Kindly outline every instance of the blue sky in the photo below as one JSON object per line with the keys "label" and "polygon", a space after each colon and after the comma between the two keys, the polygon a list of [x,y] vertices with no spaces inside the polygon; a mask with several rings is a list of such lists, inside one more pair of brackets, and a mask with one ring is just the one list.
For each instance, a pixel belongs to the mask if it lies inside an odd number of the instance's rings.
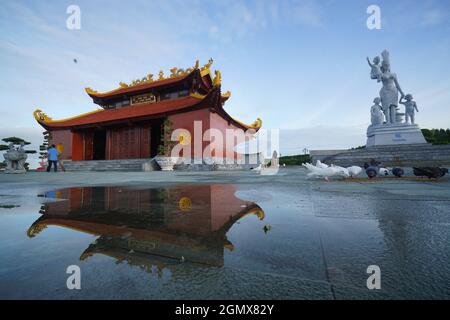
{"label": "blue sky", "polygon": [[[423,127],[450,127],[450,1],[374,1],[355,0],[251,1],[204,1],[172,0],[150,1],[3,1],[0,5],[0,136],[19,135],[36,143],[40,142],[42,129],[33,120],[32,111],[38,107],[55,119],[68,117],[97,108],[84,91],[85,86],[104,92],[117,87],[120,81],[128,82],[163,69],[167,72],[173,66],[185,68],[193,65],[197,58],[204,64],[211,56],[215,61],[213,66],[222,71],[223,91],[230,90],[233,96],[224,107],[232,116],[249,123],[261,116],[266,129],[278,128],[282,130],[281,154],[299,153],[303,148],[344,148],[365,144],[365,131],[369,123],[369,110],[373,99],[378,93],[380,85],[370,79],[366,56],[374,57],[386,48],[390,50],[392,69],[397,74],[403,90],[414,95],[420,110],[416,121]],[[370,30],[366,27],[367,7],[374,3],[381,8],[382,30]],[[73,3],[81,8],[81,30],[66,29],[67,7]]]}

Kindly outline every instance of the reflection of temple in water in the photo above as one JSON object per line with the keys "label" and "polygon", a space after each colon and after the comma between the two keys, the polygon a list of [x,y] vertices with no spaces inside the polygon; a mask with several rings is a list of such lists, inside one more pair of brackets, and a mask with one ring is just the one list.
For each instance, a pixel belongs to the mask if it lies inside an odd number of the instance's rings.
{"label": "reflection of temple in water", "polygon": [[28,229],[28,237],[34,237],[48,226],[59,226],[99,236],[80,256],[80,260],[85,260],[95,254],[102,254],[113,257],[119,262],[125,261],[133,265],[138,265],[148,270],[157,265],[159,269],[167,265],[167,261],[176,262],[180,260],[216,266],[223,266],[224,249],[233,250],[233,244],[227,240],[226,234],[235,222],[250,214],[255,214],[260,220],[264,219],[264,213],[260,207],[254,203],[235,198],[235,187],[231,185],[200,185],[198,186],[174,187],[155,189],[135,189],[124,187],[91,187],[66,189],[48,194],[47,197],[54,197],[68,200],[46,203],[41,209],[42,216]]}

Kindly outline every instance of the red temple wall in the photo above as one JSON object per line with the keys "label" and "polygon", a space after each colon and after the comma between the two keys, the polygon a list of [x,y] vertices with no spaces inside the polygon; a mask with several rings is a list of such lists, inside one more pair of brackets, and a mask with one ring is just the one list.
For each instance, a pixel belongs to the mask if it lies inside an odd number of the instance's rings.
{"label": "red temple wall", "polygon": [[[202,138],[205,131],[210,128],[210,116],[209,118],[210,111],[207,109],[200,109],[202,110],[197,110],[173,115],[169,116],[169,119],[172,123],[172,130],[180,129],[184,129],[189,131],[191,135],[191,157],[202,158],[203,151],[208,144],[208,142],[203,142]],[[201,137],[196,137],[194,134],[194,121],[201,121],[202,125],[202,130]],[[197,139],[202,142],[202,147],[201,151],[196,154],[194,146],[194,142]]]}
{"label": "red temple wall", "polygon": [[[226,149],[226,129],[237,130],[242,130],[226,120],[216,113],[211,112],[208,108],[194,111],[172,115],[169,118],[172,123],[173,130],[180,129],[185,129],[189,131],[191,135],[191,156],[195,158],[203,158],[203,153],[206,147],[211,144],[212,153],[211,156],[216,157],[222,157],[232,159],[238,159],[243,156],[235,152],[233,148],[229,150]],[[207,141],[203,141],[204,133],[211,128],[212,128],[220,131],[223,137],[223,144]],[[201,121],[202,125],[202,137],[196,137],[194,133],[194,121]],[[194,142],[197,138],[202,141],[202,150],[196,152],[194,146]],[[236,139],[232,146],[234,146],[245,141],[245,138],[236,138]],[[205,140],[210,138],[207,134]]]}
{"label": "red temple wall", "polygon": [[[211,128],[214,128],[218,130],[222,133],[224,141],[223,142],[223,147],[221,150],[220,145],[214,144],[215,148],[215,152],[211,155],[214,157],[222,157],[232,159],[239,159],[243,156],[240,154],[235,152],[234,149],[228,150],[226,148],[226,131],[227,129],[244,131],[243,130],[230,123],[226,120],[216,113],[210,113],[210,124]],[[241,138],[236,138],[232,145],[235,146],[245,141],[245,139]]]}
{"label": "red temple wall", "polygon": [[55,131],[51,131],[51,139],[49,139],[49,145],[55,144],[56,145],[61,143],[63,145],[64,149],[61,155],[61,159],[65,160],[73,158],[72,157],[72,134],[70,130],[59,130]]}

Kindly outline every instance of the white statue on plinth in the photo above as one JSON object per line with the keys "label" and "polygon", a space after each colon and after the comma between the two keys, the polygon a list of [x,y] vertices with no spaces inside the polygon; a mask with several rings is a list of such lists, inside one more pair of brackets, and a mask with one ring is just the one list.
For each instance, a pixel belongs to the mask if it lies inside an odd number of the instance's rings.
{"label": "white statue on plinth", "polygon": [[[390,67],[389,53],[386,49],[382,53],[383,60],[381,67],[379,70],[371,65],[372,69],[371,76],[372,79],[381,79],[382,85],[380,92],[381,103],[383,112],[385,115],[387,125],[388,124],[392,124],[397,122],[397,111],[399,99],[399,91],[403,98],[404,94],[399,84],[396,74],[391,72]],[[375,75],[376,72],[382,72],[378,73],[375,78]]]}
{"label": "white statue on plinth", "polygon": [[[405,95],[407,96],[401,97],[401,98],[399,103],[405,105],[405,123],[409,123],[409,119],[411,120],[411,124],[415,124],[415,111],[419,112],[417,105],[415,101],[413,101],[413,96],[410,94]],[[405,101],[402,100],[405,99]]]}
{"label": "white statue on plinth", "polygon": [[[400,86],[397,77],[395,73],[391,72],[390,65],[389,52],[385,50],[381,53],[382,59],[381,68],[379,65],[379,59],[374,59],[373,64],[368,60],[371,69],[370,78],[377,81],[381,79],[382,87],[379,93],[379,97],[374,100],[375,105],[371,106],[371,124],[367,130],[367,147],[390,145],[425,144],[427,143],[419,127],[415,122],[415,114],[418,110],[417,106],[411,94],[405,95]],[[401,112],[399,106],[401,104],[405,105],[405,113]],[[385,120],[383,123],[383,116],[381,110],[384,115]],[[405,121],[402,120],[405,115]]]}
{"label": "white statue on plinth", "polygon": [[17,149],[14,148],[14,144],[10,142],[9,146],[9,150],[4,154],[5,161],[6,159],[7,166],[5,170],[5,173],[26,173],[25,163],[27,158],[27,155],[25,150],[24,149],[24,143],[21,143],[19,148]]}

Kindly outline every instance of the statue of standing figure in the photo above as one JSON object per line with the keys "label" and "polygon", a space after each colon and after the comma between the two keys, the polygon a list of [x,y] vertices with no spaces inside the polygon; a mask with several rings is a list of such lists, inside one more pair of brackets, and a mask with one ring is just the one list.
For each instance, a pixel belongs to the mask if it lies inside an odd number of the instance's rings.
{"label": "statue of standing figure", "polygon": [[380,92],[381,103],[381,107],[386,119],[386,124],[392,124],[397,122],[397,112],[399,101],[399,92],[402,98],[405,96],[399,84],[396,74],[391,72],[390,67],[389,53],[386,49],[381,54],[383,59],[380,69],[375,64],[378,59],[374,60],[374,64],[371,64],[371,79],[381,79],[382,85]]}
{"label": "statue of standing figure", "polygon": [[[405,105],[405,123],[409,123],[409,119],[411,120],[411,124],[415,124],[415,111],[419,112],[417,105],[415,101],[413,101],[413,97],[411,94],[407,94],[405,97],[401,97],[400,102],[398,103]],[[405,99],[405,101],[402,100]]]}
{"label": "statue of standing figure", "polygon": [[383,123],[383,115],[382,108],[380,104],[381,103],[381,99],[378,97],[377,97],[373,100],[374,104],[371,108],[371,124],[374,126],[382,125]]}

